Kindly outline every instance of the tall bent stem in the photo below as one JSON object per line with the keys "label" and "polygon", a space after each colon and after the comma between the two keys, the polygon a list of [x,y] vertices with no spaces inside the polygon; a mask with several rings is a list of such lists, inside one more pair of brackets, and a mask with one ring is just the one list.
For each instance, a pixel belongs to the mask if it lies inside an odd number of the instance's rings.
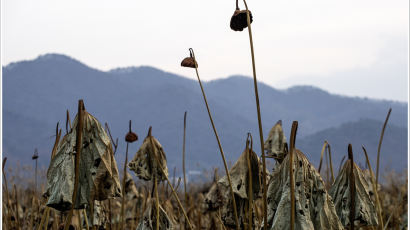
{"label": "tall bent stem", "polygon": [[263,171],[263,199],[264,221],[264,229],[266,230],[267,228],[267,193],[266,172],[266,164],[264,146],[263,134],[261,117],[259,99],[257,83],[256,72],[255,62],[254,51],[252,33],[250,18],[249,12],[247,4],[245,0],[243,0],[247,13],[247,21],[249,36],[252,60],[252,66],[253,72],[254,86],[256,103],[258,120],[259,131],[261,150],[262,157]]}
{"label": "tall bent stem", "polygon": [[73,214],[73,212],[76,202],[79,183],[79,171],[80,159],[82,147],[82,143],[83,119],[84,105],[83,100],[79,100],[78,105],[78,121],[76,137],[76,145],[75,166],[75,174],[74,189],[72,199],[72,206],[69,213],[65,223],[64,230],[68,230],[68,229],[70,225]]}
{"label": "tall bent stem", "polygon": [[293,162],[295,145],[297,128],[298,128],[298,122],[295,120],[292,124],[291,134],[290,138],[289,165],[290,184],[291,202],[291,206],[290,225],[290,229],[293,230],[295,229],[295,187],[293,171]]}
{"label": "tall bent stem", "polygon": [[[207,110],[213,130],[218,144],[223,161],[225,170],[229,185],[231,196],[233,203],[234,212],[236,227],[239,230],[240,226],[239,225],[239,221],[237,212],[237,208],[231,180],[223,149],[221,145],[219,137],[213,121],[212,115],[211,115],[209,107],[205,93],[199,76],[198,69],[197,65],[195,64],[195,68],[197,77],[203,96]],[[193,57],[195,61],[193,62],[196,63],[195,55],[192,49],[190,49],[192,56]]]}
{"label": "tall bent stem", "polygon": [[386,126],[388,122],[392,109],[390,108],[386,117],[382,130],[378,146],[377,160],[376,177],[376,184],[378,184],[379,168],[379,164],[380,154],[381,146],[383,139],[384,134]]}

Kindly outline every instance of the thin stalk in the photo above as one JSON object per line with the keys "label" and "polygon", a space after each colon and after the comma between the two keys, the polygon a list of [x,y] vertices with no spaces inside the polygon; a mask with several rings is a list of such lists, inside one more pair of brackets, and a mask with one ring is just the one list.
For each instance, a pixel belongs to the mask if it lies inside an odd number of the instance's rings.
{"label": "thin stalk", "polygon": [[18,193],[16,185],[15,184],[13,185],[15,197],[15,210],[17,229],[20,229],[20,223],[19,210],[18,197]]}
{"label": "thin stalk", "polygon": [[[266,163],[264,147],[263,133],[261,117],[258,90],[256,72],[256,68],[254,52],[251,23],[250,20],[250,16],[247,4],[245,0],[243,0],[247,13],[247,21],[249,37],[251,52],[253,73],[254,87],[256,104],[259,130],[260,142],[262,158],[263,170],[263,197],[264,219],[264,223],[267,223],[267,194],[266,171]],[[265,230],[267,229],[267,224],[265,224],[264,227]]]}
{"label": "thin stalk", "polygon": [[81,218],[80,210],[77,209],[76,211],[78,218],[77,217],[78,225],[79,229],[82,229]]}
{"label": "thin stalk", "polygon": [[[252,152],[252,143],[251,141],[251,146],[249,149],[249,142],[247,139],[246,146],[247,163],[248,169],[248,175],[249,179],[248,184],[249,189],[248,190],[248,208],[249,208],[248,212],[249,217],[248,218],[248,226],[249,230],[252,230],[253,224],[252,218],[253,196],[253,192],[252,188],[253,184],[252,179],[252,169],[250,160]],[[248,137],[252,138],[250,133],[249,132]]]}
{"label": "thin stalk", "polygon": [[183,170],[184,186],[185,204],[186,207],[188,207],[188,196],[187,192],[186,177],[185,160],[185,156],[186,138],[186,122],[187,112],[185,112],[184,115],[184,122],[183,139],[183,153],[182,151],[183,158],[182,167],[183,165]]}
{"label": "thin stalk", "polygon": [[37,175],[38,163],[36,158],[35,161],[35,186],[34,193],[37,194]]}
{"label": "thin stalk", "polygon": [[88,218],[87,217],[86,210],[84,209],[82,209],[83,215],[85,218],[84,217],[86,225],[86,230],[89,230]]}
{"label": "thin stalk", "polygon": [[[234,212],[236,227],[239,230],[239,222],[236,203],[231,180],[223,149],[222,148],[218,134],[214,124],[213,120],[206,97],[201,81],[199,76],[197,64],[195,67],[197,77],[203,96],[207,110],[213,130],[215,135],[222,158],[224,165],[225,170],[229,185],[231,196],[233,203]],[[194,63],[196,63],[195,55],[192,49],[190,49],[192,56],[193,57],[195,61]]]}
{"label": "thin stalk", "polygon": [[47,230],[48,229],[48,225],[50,212],[51,211],[49,208],[46,214],[45,224],[44,229]]}
{"label": "thin stalk", "polygon": [[129,144],[127,141],[126,150],[126,155],[124,165],[123,173],[122,190],[122,194],[121,211],[121,215],[120,213],[121,219],[121,225],[120,223],[121,229],[124,229],[125,215],[124,216],[125,202],[125,191],[126,173],[126,166],[128,159],[128,148]]}
{"label": "thin stalk", "polygon": [[83,100],[79,100],[78,105],[78,120],[76,138],[76,144],[75,165],[75,174],[74,189],[72,199],[72,205],[65,223],[64,230],[68,230],[68,229],[70,225],[73,214],[73,212],[76,202],[79,183],[79,171],[80,159],[82,148],[82,137],[83,127],[84,105]]}
{"label": "thin stalk", "polygon": [[53,148],[51,154],[51,159],[53,159],[56,153],[60,138],[61,138],[61,128],[59,131],[59,121],[56,126],[56,137],[55,142],[53,146]]}
{"label": "thin stalk", "polygon": [[293,162],[295,145],[297,129],[298,127],[298,123],[297,121],[293,121],[292,126],[290,139],[289,164],[290,179],[291,205],[290,225],[290,229],[293,230],[295,229],[295,188],[293,170]]}
{"label": "thin stalk", "polygon": [[157,174],[154,174],[154,186],[155,196],[156,212],[156,230],[159,230],[160,223],[159,218],[160,213],[159,210],[160,212],[159,203],[159,198],[157,181],[157,177],[155,175]]}
{"label": "thin stalk", "polygon": [[331,154],[331,147],[328,143],[327,147],[329,158],[330,170],[331,174],[332,184],[334,183],[335,179],[333,169]]}
{"label": "thin stalk", "polygon": [[382,143],[385,130],[387,124],[391,113],[392,109],[390,108],[387,115],[382,129],[380,138],[378,146],[377,161],[376,178],[376,184],[378,184],[379,171],[379,167],[380,153]]}
{"label": "thin stalk", "polygon": [[5,157],[3,158],[2,167],[2,171],[5,185],[7,204],[8,208],[7,209],[7,221],[10,221],[11,217],[10,219],[11,213],[10,213],[11,211],[11,201],[10,203],[8,188],[6,175],[5,170],[5,166],[7,159],[7,157]]}
{"label": "thin stalk", "polygon": [[43,213],[40,223],[37,229],[37,230],[41,230],[43,227],[47,214],[47,212],[48,212],[50,208],[47,206],[46,206]]}
{"label": "thin stalk", "polygon": [[188,223],[190,229],[192,230],[193,228],[190,222],[185,210],[182,205],[179,198],[172,185],[168,177],[165,172],[165,171],[160,164],[160,162],[157,156],[152,138],[152,137],[150,134],[152,132],[149,132],[150,137],[150,142],[153,150],[153,154],[156,162],[162,173],[165,177],[167,181],[168,185],[171,189],[174,196],[179,206],[182,211],[187,223]]}
{"label": "thin stalk", "polygon": [[319,174],[320,174],[322,165],[323,158],[326,147],[328,143],[325,139],[323,146],[322,145],[321,156],[320,161],[318,169]]}
{"label": "thin stalk", "polygon": [[369,160],[367,152],[364,146],[362,146],[363,151],[365,155],[367,164],[368,166],[371,177],[372,186],[374,191],[376,204],[377,210],[377,214],[378,216],[380,229],[383,229],[384,224],[383,223],[382,211],[381,207],[378,193],[377,189],[377,185],[375,181],[375,177]]}
{"label": "thin stalk", "polygon": [[349,214],[350,228],[352,230],[354,230],[354,226],[355,208],[355,192],[356,194],[355,187],[354,168],[354,162],[353,155],[352,146],[350,143],[348,146],[348,155],[350,162],[351,167],[350,168],[350,172],[347,172],[349,177],[350,197],[350,210]]}

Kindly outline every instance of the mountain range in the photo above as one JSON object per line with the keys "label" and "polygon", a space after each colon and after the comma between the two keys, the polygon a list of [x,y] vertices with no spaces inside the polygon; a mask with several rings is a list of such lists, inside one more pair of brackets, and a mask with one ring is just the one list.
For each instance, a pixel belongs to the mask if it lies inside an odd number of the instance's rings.
{"label": "mountain range", "polygon": [[[209,120],[198,83],[191,79],[148,66],[119,68],[108,71],[102,71],[90,67],[68,56],[59,54],[44,54],[32,60],[20,61],[3,66],[3,128],[3,155],[9,158],[9,166],[18,161],[29,165],[34,148],[39,148],[40,165],[48,166],[57,121],[65,134],[66,109],[70,111],[71,120],[75,115],[78,99],[84,99],[86,109],[102,123],[108,122],[114,138],[119,137],[119,146],[116,156],[119,167],[123,164],[125,145],[124,137],[128,129],[128,121],[132,119],[133,129],[139,136],[138,142],[130,145],[130,156],[134,155],[147,133],[149,126],[153,127],[152,133],[161,143],[167,155],[169,168],[181,168],[183,121],[184,112],[187,111],[187,169],[198,171],[222,165],[221,156]],[[338,165],[342,157],[347,154],[347,143],[352,143],[359,162],[364,162],[361,146],[365,144],[374,166],[380,134],[388,109],[392,107],[392,112],[384,137],[381,154],[381,167],[397,170],[407,169],[407,120],[408,103],[337,95],[312,86],[296,86],[281,91],[263,83],[258,83],[264,136],[266,138],[270,129],[278,120],[282,120],[286,136],[289,136],[292,120],[299,120],[299,126],[296,146],[302,150],[315,165],[319,163],[321,146],[326,139],[331,144],[333,165]],[[252,78],[244,76],[232,76],[227,78],[204,82],[204,87],[214,119],[227,158],[232,164],[239,156],[245,147],[245,141],[248,131],[253,134],[255,152],[260,152],[257,118]]]}

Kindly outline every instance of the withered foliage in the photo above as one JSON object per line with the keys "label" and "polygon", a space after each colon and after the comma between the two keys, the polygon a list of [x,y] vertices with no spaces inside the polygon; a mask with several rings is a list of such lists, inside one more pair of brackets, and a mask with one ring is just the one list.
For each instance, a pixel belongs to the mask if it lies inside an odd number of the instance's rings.
{"label": "withered foliage", "polygon": [[[113,155],[112,145],[110,139],[97,119],[84,110],[84,119],[82,143],[83,143],[79,169],[79,183],[78,194],[74,209],[81,209],[90,204],[94,200],[100,201],[112,197],[117,197],[121,196],[121,187],[119,182],[117,165]],[[72,200],[72,196],[74,188],[74,168],[75,170],[74,159],[76,146],[76,133],[78,122],[77,115],[72,128],[69,133],[65,135],[58,145],[55,157],[51,160],[47,175],[47,188],[45,196],[49,198],[46,205],[61,211],[69,210],[74,202]]]}
{"label": "withered foliage", "polygon": [[[355,207],[354,224],[357,227],[362,227],[377,226],[378,224],[376,208],[371,196],[369,189],[369,181],[367,181],[363,171],[354,162],[354,180],[355,192],[354,203]],[[350,226],[349,213],[351,203],[350,186],[350,181],[351,161],[347,160],[338,175],[329,192],[332,197],[340,220],[344,227]]]}
{"label": "withered foliage", "polygon": [[[146,180],[151,180],[155,177],[160,181],[164,181],[168,175],[168,171],[166,157],[165,153],[161,145],[158,140],[151,135],[151,127],[148,134],[148,136],[144,139],[143,143],[137,152],[132,160],[128,163],[128,167],[141,179]],[[160,164],[158,166],[156,158],[157,158]]]}
{"label": "withered foliage", "polygon": [[[294,170],[295,192],[296,218],[295,229],[343,229],[338,217],[331,197],[327,192],[323,181],[320,175],[302,152],[296,149],[294,152],[293,166]],[[268,190],[268,228],[274,230],[287,229],[289,225],[291,205],[290,202],[290,187],[289,164],[289,153],[277,169],[275,169],[270,178]]]}

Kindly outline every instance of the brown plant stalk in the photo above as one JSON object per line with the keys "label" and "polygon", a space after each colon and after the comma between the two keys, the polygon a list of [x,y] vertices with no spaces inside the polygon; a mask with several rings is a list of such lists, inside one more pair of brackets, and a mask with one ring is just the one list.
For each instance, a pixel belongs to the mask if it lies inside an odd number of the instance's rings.
{"label": "brown plant stalk", "polygon": [[192,48],[190,48],[191,55],[194,60],[196,73],[197,77],[202,93],[205,103],[210,120],[215,136],[217,140],[218,146],[221,154],[229,185],[231,195],[233,203],[234,213],[235,218],[236,228],[239,229],[239,221],[237,211],[237,207],[234,194],[231,180],[223,149],[221,145],[219,137],[213,121],[212,115],[211,115],[209,107],[204,90],[200,79],[198,71],[198,67],[196,64],[196,60],[194,52]]}
{"label": "brown plant stalk", "polygon": [[382,129],[380,138],[378,146],[377,159],[376,177],[376,184],[378,184],[379,171],[379,167],[380,153],[382,143],[385,130],[387,124],[391,113],[392,109],[390,108],[387,115]]}
{"label": "brown plant stalk", "polygon": [[[149,133],[151,146],[153,150],[153,154],[156,162],[158,166],[162,173],[165,177],[169,187],[170,187],[173,194],[180,208],[181,209],[190,229],[193,230],[193,228],[190,222],[185,210],[182,205],[179,198],[169,179],[161,165],[155,150],[157,149],[154,146],[154,145],[151,134],[151,127]],[[158,214],[157,216],[159,217],[159,213],[156,214]],[[158,224],[160,222],[157,222],[157,226]],[[159,208],[158,211],[156,212],[159,212]],[[153,174],[156,175],[156,174],[157,173]]]}
{"label": "brown plant stalk", "polygon": [[[249,37],[251,52],[253,73],[254,87],[256,104],[259,130],[260,142],[262,158],[263,170],[263,191],[264,223],[266,223],[267,223],[267,194],[266,171],[266,163],[264,147],[263,133],[261,117],[260,108],[258,89],[257,83],[256,70],[253,41],[252,35],[251,22],[250,16],[246,0],[243,0],[247,13],[247,21]],[[267,224],[265,224],[264,227],[265,230],[267,229]],[[237,7],[238,9],[238,4]]]}
{"label": "brown plant stalk", "polygon": [[354,230],[354,226],[355,208],[355,193],[356,195],[355,187],[354,168],[354,162],[353,155],[352,146],[350,143],[348,146],[348,157],[350,161],[350,172],[346,172],[349,173],[349,177],[350,197],[350,211],[349,215],[350,227],[351,230]]}
{"label": "brown plant stalk", "polygon": [[292,126],[290,139],[289,164],[290,180],[291,202],[291,206],[290,225],[290,230],[294,230],[295,226],[295,188],[293,170],[293,162],[296,137],[297,130],[298,126],[298,122],[297,121],[293,121]]}
{"label": "brown plant stalk", "polygon": [[82,141],[83,121],[84,103],[82,99],[80,99],[78,103],[78,123],[76,137],[76,144],[75,165],[75,174],[74,189],[72,199],[72,205],[65,223],[64,230],[68,230],[68,229],[70,225],[73,214],[73,211],[76,203],[78,186],[79,186],[79,171],[80,159],[82,148]]}

